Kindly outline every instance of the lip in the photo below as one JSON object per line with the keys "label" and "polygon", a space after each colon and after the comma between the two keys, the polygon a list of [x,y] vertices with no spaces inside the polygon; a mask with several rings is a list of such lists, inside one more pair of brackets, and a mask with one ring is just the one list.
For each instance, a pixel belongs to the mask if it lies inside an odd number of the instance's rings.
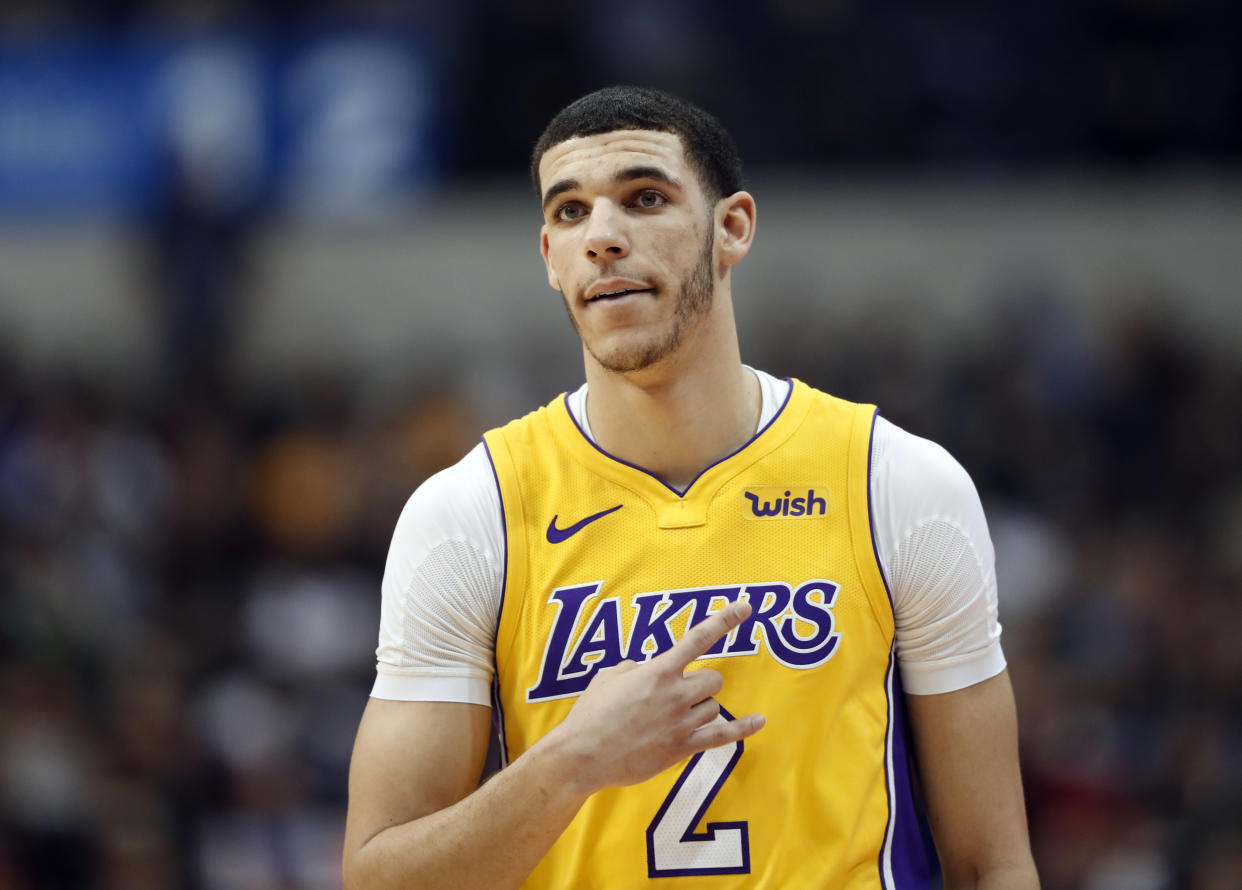
{"label": "lip", "polygon": [[622,291],[653,291],[654,287],[648,283],[632,279],[615,278],[596,281],[585,291],[584,300],[589,302],[602,295]]}

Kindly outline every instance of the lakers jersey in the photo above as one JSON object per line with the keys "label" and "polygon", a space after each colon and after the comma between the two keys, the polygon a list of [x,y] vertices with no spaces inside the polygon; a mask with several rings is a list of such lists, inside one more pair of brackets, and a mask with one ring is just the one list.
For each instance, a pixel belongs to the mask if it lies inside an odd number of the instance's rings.
{"label": "lakers jersey", "polygon": [[720,720],[755,711],[766,715],[766,728],[750,738],[696,755],[643,783],[595,793],[526,881],[529,888],[797,888],[928,888],[936,865],[912,799],[902,704],[894,666],[892,605],[872,546],[868,475],[874,407],[846,403],[795,381],[784,407],[744,448],[704,471],[683,494],[598,448],[582,433],[563,398],[484,437],[501,496],[508,555],[496,648],[496,694],[505,756],[517,758],[563,719],[596,672],[625,659],[644,661],[671,647],[691,626],[732,601],[747,599],[753,613],[699,660],[724,676]]}

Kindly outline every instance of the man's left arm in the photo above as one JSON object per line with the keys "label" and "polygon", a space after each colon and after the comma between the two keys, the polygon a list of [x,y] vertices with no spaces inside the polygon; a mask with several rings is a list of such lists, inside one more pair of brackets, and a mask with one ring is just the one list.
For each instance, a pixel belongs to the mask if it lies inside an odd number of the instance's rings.
{"label": "man's left arm", "polygon": [[945,890],[1037,890],[1039,884],[1029,842],[1018,756],[1016,709],[1007,670],[967,688],[940,694],[906,696],[929,819],[944,874]]}
{"label": "man's left arm", "polygon": [[891,584],[897,653],[929,815],[947,889],[977,888],[1034,890],[1039,885],[1030,851],[1019,767],[1014,697],[1001,651],[994,552],[979,496],[966,470],[941,447],[877,418],[874,432],[871,489],[876,547],[884,574]]}

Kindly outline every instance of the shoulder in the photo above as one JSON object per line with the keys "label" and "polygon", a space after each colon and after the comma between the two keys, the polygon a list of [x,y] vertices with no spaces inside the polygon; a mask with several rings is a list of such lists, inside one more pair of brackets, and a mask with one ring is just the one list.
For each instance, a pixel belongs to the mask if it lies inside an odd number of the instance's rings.
{"label": "shoulder", "polygon": [[872,514],[876,551],[891,593],[896,629],[896,647],[906,691],[915,694],[935,694],[956,690],[994,676],[1006,666],[1000,645],[994,553],[981,502],[968,472],[942,446],[878,419],[873,437]]}
{"label": "shoulder", "polygon": [[496,502],[496,493],[493,469],[485,445],[480,442],[458,462],[432,475],[417,488],[408,500],[399,522],[433,533],[437,532],[452,533],[460,521],[470,519],[480,505]]}
{"label": "shoulder", "polygon": [[396,525],[383,578],[377,671],[373,697],[403,700],[462,701],[486,706],[491,675],[491,649],[502,592],[505,544],[497,494],[485,448],[480,443],[459,462],[427,479],[409,498]]}
{"label": "shoulder", "polygon": [[968,472],[946,449],[934,441],[914,435],[882,417],[877,417],[872,439],[872,473],[871,486],[877,522],[887,514],[896,513],[908,520],[900,524],[907,526],[929,518],[955,516],[983,517],[977,491]]}
{"label": "shoulder", "polygon": [[388,572],[400,575],[412,572],[429,551],[443,544],[456,541],[470,544],[489,557],[501,556],[500,503],[492,466],[485,445],[479,442],[462,460],[428,478],[410,496],[397,522],[387,564]]}

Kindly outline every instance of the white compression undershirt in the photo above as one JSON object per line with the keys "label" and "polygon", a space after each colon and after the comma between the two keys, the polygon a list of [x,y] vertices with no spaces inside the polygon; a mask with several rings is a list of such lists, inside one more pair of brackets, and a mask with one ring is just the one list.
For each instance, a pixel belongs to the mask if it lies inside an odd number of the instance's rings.
{"label": "white compression undershirt", "polygon": [[[993,548],[978,495],[966,471],[939,445],[908,433],[880,416],[873,432],[870,489],[877,554],[892,596],[896,630],[896,652],[905,691],[915,694],[936,694],[963,688],[994,676],[1006,667],[1000,644]],[[383,580],[377,675],[371,695],[383,699],[463,702],[490,705],[494,639],[503,586],[505,539],[498,489],[485,447],[480,443],[464,459],[427,480],[411,497],[397,522]],[[782,407],[790,384],[757,370],[762,392],[761,429]],[[569,407],[587,435],[585,385],[569,397]]]}

